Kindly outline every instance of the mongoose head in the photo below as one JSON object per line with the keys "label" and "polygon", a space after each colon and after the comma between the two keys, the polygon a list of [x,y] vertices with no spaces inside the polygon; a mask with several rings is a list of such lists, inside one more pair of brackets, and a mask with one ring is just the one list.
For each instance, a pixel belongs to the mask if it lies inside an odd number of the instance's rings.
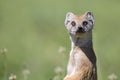
{"label": "mongoose head", "polygon": [[69,12],[66,14],[65,25],[69,33],[73,35],[79,34],[83,34],[89,32],[93,29],[94,22],[94,18],[92,12],[86,12],[85,14],[81,15],[75,15],[71,12]]}

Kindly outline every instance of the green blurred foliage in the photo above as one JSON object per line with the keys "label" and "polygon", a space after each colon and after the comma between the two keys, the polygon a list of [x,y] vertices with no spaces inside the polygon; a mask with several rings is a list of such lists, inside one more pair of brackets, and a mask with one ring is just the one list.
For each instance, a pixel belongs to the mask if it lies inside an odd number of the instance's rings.
{"label": "green blurred foliage", "polygon": [[[94,13],[95,19],[95,24],[93,32],[94,49],[96,53],[97,57],[98,75],[99,80],[106,80],[109,74],[113,73],[117,74],[118,78],[120,78],[120,69],[119,71],[120,66],[119,62],[120,58],[120,45],[119,47],[120,38],[119,33],[120,35],[120,24],[119,20],[120,16],[120,1],[118,0],[0,0],[0,48],[7,48],[8,50],[6,54],[7,56],[7,61],[6,59],[7,67],[7,75],[8,77],[10,73],[13,73],[17,75],[17,80],[21,80],[22,76],[22,73],[23,65],[28,63],[30,71],[29,80],[48,80],[54,76],[55,75],[54,70],[56,66],[62,66],[64,71],[63,75],[65,75],[66,71],[67,62],[70,48],[70,42],[69,37],[67,31],[64,26],[64,22],[65,16],[67,12],[72,12],[76,14],[82,14],[87,11],[91,11]],[[4,79],[4,61],[3,56],[4,55],[0,54],[0,80]],[[60,46],[65,46],[66,50],[65,54],[58,54],[58,50]]]}

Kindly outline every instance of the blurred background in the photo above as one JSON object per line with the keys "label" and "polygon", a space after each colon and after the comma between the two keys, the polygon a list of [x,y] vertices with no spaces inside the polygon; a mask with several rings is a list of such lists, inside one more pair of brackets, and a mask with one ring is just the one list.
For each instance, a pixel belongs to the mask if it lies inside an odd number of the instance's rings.
{"label": "blurred background", "polygon": [[120,18],[120,1],[118,0],[0,0],[0,55],[0,80],[12,80],[11,77],[16,78],[16,80],[53,80],[56,75],[60,73],[62,79],[64,75],[65,77],[66,72],[66,68],[69,55],[70,47],[71,46],[68,34],[66,29],[64,26],[64,22],[65,16],[67,12],[72,12],[76,14],[83,14],[87,11],[92,11],[94,15],[95,19],[95,24],[93,32],[93,37],[94,49],[96,53],[97,57],[98,76],[98,80],[108,80],[109,75],[111,75],[115,77],[120,78],[120,44]]}

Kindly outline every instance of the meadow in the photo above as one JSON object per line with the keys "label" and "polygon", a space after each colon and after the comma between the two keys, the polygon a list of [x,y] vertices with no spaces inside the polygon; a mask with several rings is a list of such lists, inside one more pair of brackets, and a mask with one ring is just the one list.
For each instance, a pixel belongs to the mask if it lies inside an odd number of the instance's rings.
{"label": "meadow", "polygon": [[[120,1],[118,0],[0,0],[0,80],[10,80],[8,79],[11,75],[15,75],[16,76],[16,80],[53,80],[54,77],[58,74],[59,74],[61,79],[62,78],[64,77],[66,73],[66,69],[67,63],[69,57],[69,53],[71,45],[67,31],[64,25],[64,21],[66,13],[68,12],[72,12],[76,14],[83,14],[87,11],[92,11],[94,15],[95,19],[95,24],[93,32],[93,37],[94,49],[97,56],[97,58],[98,80],[108,80],[108,76],[112,74],[116,75],[118,80],[119,80],[120,76],[120,57],[120,21]],[[56,71],[57,68],[58,72],[58,73]],[[60,74],[59,73],[61,70]]]}

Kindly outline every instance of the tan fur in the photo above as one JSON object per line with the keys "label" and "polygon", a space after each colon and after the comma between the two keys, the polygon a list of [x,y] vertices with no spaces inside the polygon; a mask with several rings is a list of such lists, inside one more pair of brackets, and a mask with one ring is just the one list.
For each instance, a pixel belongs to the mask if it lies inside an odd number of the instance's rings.
{"label": "tan fur", "polygon": [[[72,44],[72,46],[69,59],[67,70],[67,74],[65,78],[63,79],[66,80],[97,80],[97,76],[96,61],[96,57],[93,50],[92,41],[92,29],[89,29],[91,30],[84,32],[86,33],[71,33],[69,29],[71,27],[69,23],[66,24],[69,34],[70,33],[70,37]],[[79,23],[82,23],[82,19],[83,21],[86,16],[85,14],[81,16],[74,15],[73,13],[69,13],[70,19],[69,18],[68,16],[67,16],[69,20],[74,21],[76,22],[76,26],[71,26],[73,27],[77,27],[82,24]],[[77,32],[77,29],[76,30]]]}

